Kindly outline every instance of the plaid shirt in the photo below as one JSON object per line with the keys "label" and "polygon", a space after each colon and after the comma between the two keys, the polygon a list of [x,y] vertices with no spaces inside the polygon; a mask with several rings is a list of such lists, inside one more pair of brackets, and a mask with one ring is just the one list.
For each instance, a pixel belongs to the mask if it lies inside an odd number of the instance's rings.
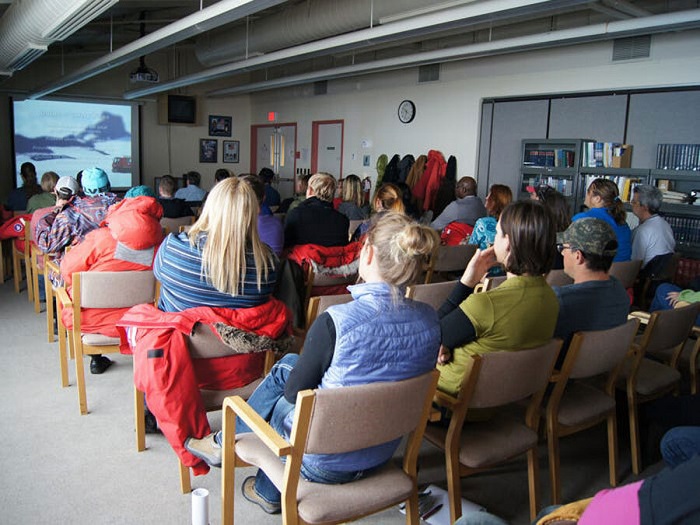
{"label": "plaid shirt", "polygon": [[91,197],[76,197],[61,210],[47,214],[38,221],[35,232],[38,246],[42,252],[57,254],[56,260],[60,260],[66,247],[82,241],[86,234],[92,230],[97,228],[107,215],[107,209],[118,200],[114,193],[104,193]]}

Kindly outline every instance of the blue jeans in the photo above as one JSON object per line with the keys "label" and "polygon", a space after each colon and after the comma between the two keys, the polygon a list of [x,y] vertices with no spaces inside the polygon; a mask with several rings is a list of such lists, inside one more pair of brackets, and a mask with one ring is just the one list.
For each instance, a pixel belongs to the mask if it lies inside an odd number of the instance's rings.
{"label": "blue jeans", "polygon": [[661,443],[661,453],[666,464],[670,467],[674,467],[690,459],[693,455],[700,454],[700,427],[696,426],[681,426],[670,429],[663,437]]}
{"label": "blue jeans", "polygon": [[[287,354],[274,365],[270,372],[255,390],[247,402],[262,418],[269,422],[273,429],[284,437],[289,438],[283,424],[288,414],[294,410],[295,404],[289,403],[284,396],[284,388],[290,373],[299,358],[298,354]],[[302,464],[301,475],[308,481],[335,484],[349,482],[364,476],[365,471],[340,472],[336,471],[330,471]],[[261,469],[256,474],[255,490],[258,495],[269,503],[279,503],[282,499],[279,491]],[[251,429],[237,417],[236,422],[236,433],[251,432]],[[221,431],[214,436],[217,443],[221,444]]]}
{"label": "blue jeans", "polygon": [[[465,514],[456,521],[454,525],[508,525],[508,523],[502,519],[485,511],[473,511]],[[536,524],[540,519],[549,514],[561,506],[562,505],[554,505],[543,508],[539,513],[531,525]]]}

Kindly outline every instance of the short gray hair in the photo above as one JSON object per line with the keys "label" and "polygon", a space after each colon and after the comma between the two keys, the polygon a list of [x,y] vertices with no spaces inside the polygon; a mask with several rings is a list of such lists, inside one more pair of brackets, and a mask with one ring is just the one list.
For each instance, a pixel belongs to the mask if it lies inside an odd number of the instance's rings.
{"label": "short gray hair", "polygon": [[634,188],[634,192],[637,196],[640,205],[646,207],[650,213],[654,214],[658,213],[662,203],[663,198],[661,190],[656,187],[649,185],[639,185]]}

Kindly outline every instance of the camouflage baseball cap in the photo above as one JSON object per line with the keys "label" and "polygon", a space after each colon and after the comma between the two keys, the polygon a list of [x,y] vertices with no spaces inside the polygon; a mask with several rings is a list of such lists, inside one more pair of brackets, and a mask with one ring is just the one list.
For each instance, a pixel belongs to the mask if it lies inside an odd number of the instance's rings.
{"label": "camouflage baseball cap", "polygon": [[573,248],[581,251],[585,254],[592,254],[602,256],[615,256],[617,252],[618,243],[616,239],[616,234],[610,225],[606,222],[600,219],[592,218],[585,218],[572,222],[566,231],[557,234],[557,242],[568,244]]}

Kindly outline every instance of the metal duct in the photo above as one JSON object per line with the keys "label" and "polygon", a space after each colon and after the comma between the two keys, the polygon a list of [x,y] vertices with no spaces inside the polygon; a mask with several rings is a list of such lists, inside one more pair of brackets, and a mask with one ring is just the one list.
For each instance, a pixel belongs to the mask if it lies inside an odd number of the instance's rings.
{"label": "metal duct", "polygon": [[64,39],[115,4],[119,0],[25,0],[15,2],[8,8],[0,21],[0,73],[10,75],[26,66],[45,52],[50,44]]}
{"label": "metal duct", "polygon": [[[228,31],[215,32],[198,39],[195,54],[200,63],[207,66],[218,65],[316,40],[378,25],[380,18],[425,6],[425,0],[393,0],[389,2],[385,0],[311,0],[288,7],[278,13],[250,23],[248,34],[242,29],[236,32]],[[434,9],[439,9],[454,6],[455,2],[437,4]]]}

